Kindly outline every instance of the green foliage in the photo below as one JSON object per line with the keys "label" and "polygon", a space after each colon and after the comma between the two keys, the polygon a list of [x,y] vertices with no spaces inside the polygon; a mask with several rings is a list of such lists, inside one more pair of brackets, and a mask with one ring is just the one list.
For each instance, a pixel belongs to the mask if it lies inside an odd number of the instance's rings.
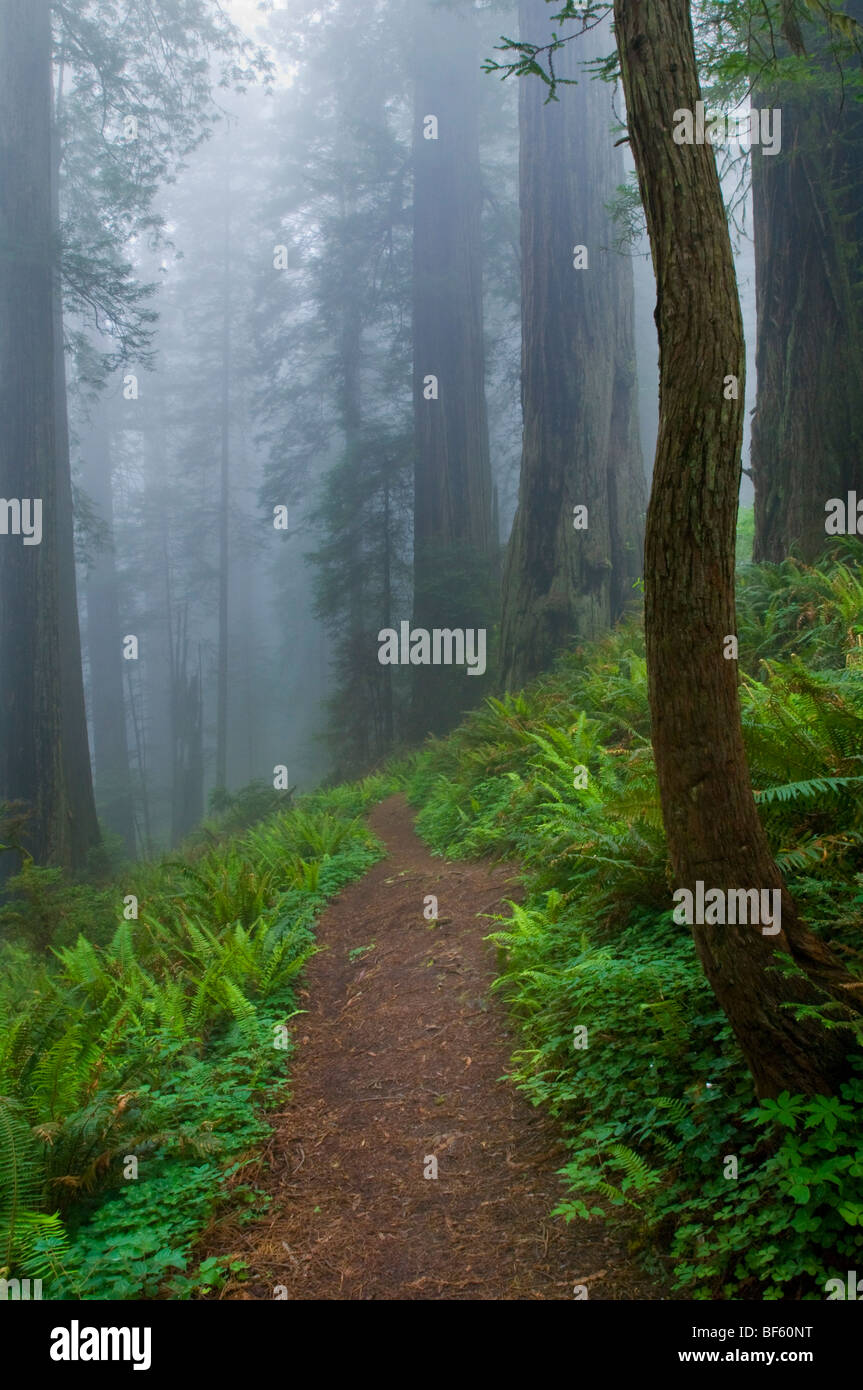
{"label": "green foliage", "polygon": [[48,946],[73,942],[82,931],[98,942],[107,942],[114,928],[116,895],[109,890],[100,890],[92,885],[70,885],[61,869],[38,866],[29,858],[24,861],[19,873],[8,880],[7,889],[10,899],[0,907],[0,940],[25,942],[36,950],[43,950]]}
{"label": "green foliage", "polygon": [[28,1123],[24,1106],[8,1097],[0,1096],[0,1231],[3,1243],[0,1247],[0,1277],[14,1277],[13,1271],[20,1270],[24,1277],[43,1279],[58,1276],[66,1255],[67,1241],[58,1216],[38,1210],[42,1200],[42,1184],[37,1141]]}
{"label": "green foliage", "polygon": [[738,514],[737,530],[736,559],[738,566],[751,563],[754,540],[754,506],[745,509],[741,509]]}
{"label": "green foliage", "polygon": [[[257,1112],[287,1080],[281,1030],[297,1011],[293,983],[314,948],[313,921],[327,899],[379,858],[380,848],[355,814],[386,784],[380,779],[272,816],[237,838],[220,838],[212,824],[191,858],[130,867],[123,881],[97,887],[65,882],[59,872],[25,864],[0,915],[0,1269],[45,1279],[45,1297],[122,1298],[154,1297],[169,1286],[182,1298],[218,1285],[218,1267],[194,1268],[193,1245],[248,1155],[269,1131]],[[262,804],[255,788],[222,809],[244,820]],[[139,899],[138,918],[125,920],[123,902],[131,892]],[[257,1199],[233,1181],[229,1193],[234,1204]],[[131,1157],[138,1160],[138,1177],[124,1176]]]}
{"label": "green foliage", "polygon": [[[670,1270],[674,1286],[688,1298],[821,1298],[827,1277],[855,1267],[863,1256],[860,1180],[863,1170],[863,1075],[834,1099],[787,1097],[755,1107],[750,1078],[733,1035],[694,955],[690,933],[672,922],[666,849],[650,742],[643,636],[635,617],[605,639],[568,653],[528,692],[489,700],[446,741],[430,742],[410,770],[409,798],[419,806],[418,827],[435,852],[458,857],[491,853],[523,864],[527,900],[493,922],[500,972],[495,986],[519,1021],[521,1035],[511,1074],[530,1099],[555,1115],[571,1153],[562,1173],[568,1190],[557,1210],[568,1219],[609,1215],[623,1220],[646,1261]],[[863,678],[854,656],[863,620],[863,588],[845,545],[821,565],[745,566],[738,597],[744,733],[760,814],[792,892],[810,926],[842,951],[850,969],[863,965]],[[738,1177],[727,1177],[729,1156],[737,1159]]]}
{"label": "green foliage", "polygon": [[786,1093],[743,1114],[746,1144],[728,1148],[738,1153],[739,1175],[729,1180],[717,1168],[701,1193],[668,1203],[668,1213],[677,1225],[672,1247],[679,1284],[697,1297],[737,1297],[756,1294],[767,1301],[786,1298],[823,1299],[826,1280],[857,1266],[861,1252],[861,1220],[860,1181],[863,1176],[863,1135],[860,1124],[863,1071],[858,1061],[854,1080],[842,1086],[840,1096],[792,1097]]}
{"label": "green foliage", "polygon": [[[68,335],[81,385],[100,388],[108,374],[123,362],[149,362],[155,312],[148,307],[156,286],[141,283],[127,255],[132,234],[155,245],[165,237],[164,220],[153,206],[159,183],[173,181],[184,158],[205,139],[220,117],[215,87],[241,89],[258,76],[266,80],[271,68],[264,55],[245,40],[215,0],[153,0],[145,6],[106,4],[101,0],[77,0],[76,5],[52,4],[56,50],[65,78],[57,112],[60,162],[60,262],[64,299],[72,326]],[[123,120],[132,115],[140,124],[134,141],[123,140]],[[111,335],[89,330],[110,323]]]}
{"label": "green foliage", "polygon": [[215,821],[210,823],[208,829],[227,834],[239,833],[284,810],[285,792],[277,790],[269,782],[255,780],[232,794],[223,788],[214,790],[210,796],[210,809],[215,815]]}
{"label": "green foliage", "polygon": [[737,599],[737,630],[739,635],[741,668],[758,677],[762,660],[789,658],[799,653],[809,671],[855,666],[862,659],[854,654],[863,636],[863,543],[855,537],[849,537],[831,542],[829,561],[811,567],[792,557],[777,565],[748,565],[742,570]]}

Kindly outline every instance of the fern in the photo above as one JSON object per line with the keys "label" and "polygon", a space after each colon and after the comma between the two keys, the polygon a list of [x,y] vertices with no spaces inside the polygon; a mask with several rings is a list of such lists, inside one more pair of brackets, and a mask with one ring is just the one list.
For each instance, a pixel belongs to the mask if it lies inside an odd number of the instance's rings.
{"label": "fern", "polygon": [[9,1097],[0,1096],[0,1276],[14,1269],[17,1256],[28,1248],[28,1233],[33,1230],[42,1196],[43,1174],[38,1151],[22,1105]]}
{"label": "fern", "polygon": [[834,793],[851,786],[863,786],[863,777],[845,777],[814,778],[809,780],[782,784],[765,788],[754,793],[757,802],[768,804],[774,801],[789,802],[799,799],[811,798],[820,794]]}

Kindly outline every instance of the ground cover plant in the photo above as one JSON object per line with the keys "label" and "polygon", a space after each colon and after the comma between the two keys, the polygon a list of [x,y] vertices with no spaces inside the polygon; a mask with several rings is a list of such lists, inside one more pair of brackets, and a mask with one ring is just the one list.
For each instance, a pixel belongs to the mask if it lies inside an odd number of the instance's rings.
{"label": "ground cover plant", "polygon": [[[550,674],[521,694],[491,700],[448,739],[431,745],[413,763],[409,788],[421,835],[442,855],[504,855],[523,865],[528,898],[507,919],[487,924],[502,965],[496,986],[520,1021],[521,1037],[512,1074],[530,1098],[556,1114],[572,1148],[560,1211],[567,1219],[619,1212],[648,1263],[670,1269],[679,1295],[698,1298],[824,1298],[826,1281],[853,1269],[863,1254],[863,1074],[858,1035],[846,1025],[854,1070],[839,1094],[808,1099],[787,1094],[758,1105],[734,1036],[701,971],[688,928],[675,924],[651,746],[641,621],[635,613],[605,640],[569,651]],[[821,564],[746,565],[740,570],[738,606],[744,730],[753,785],[770,844],[805,918],[859,974],[863,961],[863,675],[858,654],[863,608],[857,547],[852,542]]]}
{"label": "ground cover plant", "polygon": [[43,1297],[124,1298],[188,1295],[217,1283],[224,1272],[192,1260],[193,1243],[230,1188],[233,1203],[254,1205],[255,1193],[237,1179],[244,1164],[270,1130],[262,1113],[287,1087],[297,979],[315,945],[314,920],[329,897],[375,862],[381,851],[359,815],[387,784],[373,777],[344,793],[320,793],[243,829],[243,804],[262,806],[259,790],[234,799],[178,852],[155,864],[130,867],[118,880],[95,886],[65,882],[58,872],[28,863],[10,886],[10,898],[0,914],[0,1276],[43,1280]]}

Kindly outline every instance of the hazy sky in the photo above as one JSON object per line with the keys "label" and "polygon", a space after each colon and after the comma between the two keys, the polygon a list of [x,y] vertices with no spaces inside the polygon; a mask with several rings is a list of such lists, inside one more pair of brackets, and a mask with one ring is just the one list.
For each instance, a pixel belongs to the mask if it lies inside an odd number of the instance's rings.
{"label": "hazy sky", "polygon": [[[222,7],[229,16],[244,32],[250,39],[257,39],[256,28],[266,22],[267,12],[272,13],[289,9],[292,0],[266,0],[266,12],[262,12],[259,0],[221,0]],[[289,68],[284,68],[277,62],[276,83],[290,83],[291,73]]]}
{"label": "hazy sky", "polygon": [[[250,36],[254,38],[254,30],[264,17],[261,13],[258,0],[220,0],[224,9],[236,23],[244,29]],[[275,10],[286,8],[286,0],[272,0],[269,8]]]}

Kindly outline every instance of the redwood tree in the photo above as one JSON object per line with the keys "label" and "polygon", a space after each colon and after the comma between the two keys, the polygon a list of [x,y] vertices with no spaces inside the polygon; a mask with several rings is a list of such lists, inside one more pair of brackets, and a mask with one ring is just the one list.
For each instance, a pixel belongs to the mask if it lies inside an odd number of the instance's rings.
{"label": "redwood tree", "polygon": [[[782,149],[768,156],[753,144],[752,173],[757,312],[757,398],[752,430],[751,463],[755,494],[754,559],[780,562],[794,545],[804,559],[812,561],[825,546],[825,502],[858,487],[863,440],[863,207],[859,182],[863,165],[863,107],[859,101],[860,57],[846,42],[844,54],[832,54],[824,23],[798,22],[799,5],[785,3],[749,37],[753,66],[773,57],[809,62],[809,77],[778,78],[759,85],[752,97],[752,107],[781,109]],[[863,2],[852,0],[843,8],[859,22],[863,19]]]}
{"label": "redwood tree", "polygon": [[[694,109],[700,97],[688,0],[615,0],[615,22],[631,140],[647,222],[657,286],[657,317],[660,351],[660,421],[645,544],[645,617],[652,732],[664,819],[675,884],[693,891],[698,879],[708,887],[781,889],[781,933],[766,937],[758,926],[693,926],[696,948],[708,978],[733,1027],[761,1096],[831,1090],[843,1073],[847,1043],[841,1030],[828,1031],[815,1019],[796,1020],[793,1004],[852,1000],[849,980],[825,946],[803,926],[770,852],[752,794],[742,737],[736,665],[723,656],[723,637],[734,632],[734,556],[742,439],[744,341],[729,233],[713,151],[709,145],[678,145],[671,137],[675,110]],[[779,955],[791,957],[797,970],[781,973]],[[727,377],[739,379],[736,394]]]}
{"label": "redwood tree", "polygon": [[[420,0],[417,6],[414,118],[413,317],[413,380],[415,439],[414,562],[414,622],[421,628],[481,627],[490,625],[493,575],[492,490],[484,380],[481,245],[481,193],[477,115],[479,59],[472,19]],[[448,728],[478,693],[479,680],[467,677],[464,668],[414,667],[413,722],[417,734]]]}
{"label": "redwood tree", "polygon": [[[544,83],[523,81],[519,90],[522,313],[522,397],[524,425],[519,500],[508,549],[503,594],[501,672],[507,686],[518,689],[570,642],[599,635],[618,617],[640,571],[646,489],[638,434],[631,262],[614,251],[615,230],[607,206],[624,177],[621,152],[614,147],[610,88],[582,66],[586,60],[606,54],[611,41],[604,27],[566,45],[555,59],[555,75],[578,85],[562,85],[550,103]],[[547,0],[520,0],[521,39],[542,45],[550,41],[555,24]],[[587,506],[587,529],[575,530],[573,507]],[[574,245],[585,246],[588,268],[574,268]]]}
{"label": "redwood tree", "polygon": [[231,225],[231,182],[229,165],[226,176],[223,216],[223,253],[221,333],[219,519],[217,693],[215,784],[217,788],[225,788],[227,784],[229,674],[229,638],[231,459],[231,368],[232,364]]}
{"label": "redwood tree", "polygon": [[135,823],[130,770],[123,677],[125,663],[122,656],[123,635],[114,530],[113,473],[111,419],[104,401],[96,410],[82,441],[82,463],[86,489],[107,531],[106,542],[89,564],[84,588],[86,605],[86,644],[89,666],[89,701],[92,714],[94,774],[100,813],[107,829],[121,837],[127,854],[133,859],[136,847]]}
{"label": "redwood tree", "polygon": [[[89,746],[82,663],[81,640],[78,604],[66,365],[62,276],[55,272],[53,283],[53,309],[55,400],[56,542],[59,579],[59,625],[62,737],[65,782],[75,807],[70,820],[69,862],[75,866],[85,863],[88,851],[100,841]],[[58,126],[60,101],[59,84],[52,128],[52,225],[57,248],[61,243],[60,186],[62,152]]]}
{"label": "redwood tree", "polygon": [[51,36],[49,0],[0,0],[0,385],[0,493],[8,502],[39,501],[42,511],[42,543],[25,546],[23,535],[0,534],[0,800],[14,803],[26,816],[22,844],[39,862],[72,864],[76,787],[68,785],[63,743],[57,460],[57,370],[54,311],[56,248],[52,210],[52,139]]}

